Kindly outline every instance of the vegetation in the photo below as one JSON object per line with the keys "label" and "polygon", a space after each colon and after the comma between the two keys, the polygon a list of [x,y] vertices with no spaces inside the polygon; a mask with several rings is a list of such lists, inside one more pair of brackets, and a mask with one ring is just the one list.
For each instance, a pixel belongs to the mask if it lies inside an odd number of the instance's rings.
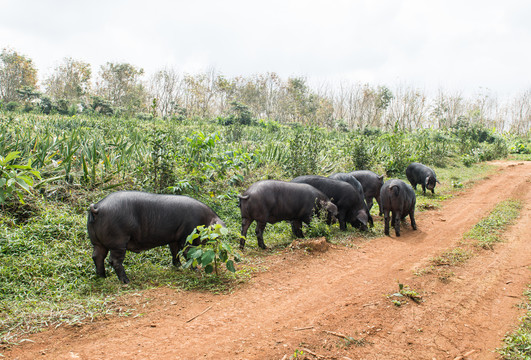
{"label": "vegetation", "polygon": [[511,334],[507,335],[504,340],[504,347],[497,350],[505,360],[525,360],[531,358],[531,287],[524,294],[527,298],[527,299],[522,306],[527,309],[527,313],[522,318],[520,327]]}
{"label": "vegetation", "polygon": [[[5,179],[4,198],[0,223],[0,320],[4,342],[45,323],[74,322],[110,311],[109,302],[122,292],[163,285],[187,289],[205,288],[214,291],[226,291],[247,278],[253,263],[246,259],[231,272],[216,266],[219,262],[208,262],[212,253],[200,259],[205,271],[212,264],[212,273],[198,273],[172,268],[168,248],[159,248],[126,257],[125,264],[133,282],[124,288],[114,276],[102,280],[96,277],[91,256],[92,249],[86,233],[86,210],[88,205],[119,189],[128,189],[189,195],[202,201],[214,209],[233,233],[239,230],[241,221],[236,196],[259,179],[289,179],[296,174],[310,172],[326,175],[336,171],[350,171],[361,166],[353,149],[363,138],[364,165],[379,173],[403,174],[407,164],[400,157],[446,168],[436,168],[442,183],[436,195],[419,196],[419,203],[429,209],[456,190],[449,177],[466,186],[468,180],[487,170],[485,165],[464,166],[462,159],[466,152],[475,161],[505,157],[510,140],[489,130],[485,138],[469,136],[467,148],[463,149],[462,132],[458,129],[405,131],[396,129],[391,132],[331,129],[314,126],[288,125],[269,120],[248,120],[248,112],[239,104],[234,104],[230,125],[216,119],[181,119],[90,114],[64,115],[0,110],[0,152],[4,169],[0,177]],[[350,246],[352,236],[369,238],[381,235],[380,223],[365,234],[355,230],[341,232],[336,225],[330,226],[316,220],[306,232],[311,236],[324,236],[332,241]],[[293,240],[289,223],[268,225],[267,240],[271,252],[285,248]],[[257,246],[251,231],[245,257],[263,256],[264,251],[256,251]],[[212,259],[229,260],[231,252],[221,247]],[[227,246],[237,246],[238,236],[229,236]],[[296,154],[305,154],[310,159],[295,163]],[[225,262],[232,271],[232,262]]]}
{"label": "vegetation", "polygon": [[487,217],[483,219],[464,235],[465,239],[468,239],[477,241],[476,245],[484,249],[492,249],[494,244],[495,243],[501,241],[501,235],[507,226],[514,223],[515,219],[519,216],[522,205],[521,201],[511,200],[500,202]]}

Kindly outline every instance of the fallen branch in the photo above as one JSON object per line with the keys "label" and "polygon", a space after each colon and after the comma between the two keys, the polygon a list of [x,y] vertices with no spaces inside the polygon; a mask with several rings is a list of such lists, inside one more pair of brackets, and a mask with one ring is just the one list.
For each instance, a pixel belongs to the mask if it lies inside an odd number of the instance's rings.
{"label": "fallen branch", "polygon": [[196,318],[202,315],[212,308],[212,306],[209,306],[209,307],[199,314],[193,317],[186,321],[186,323],[188,323],[195,319]]}
{"label": "fallen branch", "polygon": [[312,329],[315,327],[313,326],[307,326],[309,327],[298,328],[294,328],[294,331],[300,331],[305,330]]}
{"label": "fallen branch", "polygon": [[303,351],[305,351],[315,357],[321,359],[326,359],[326,357],[321,355],[317,354],[314,352],[306,348],[302,348]]}
{"label": "fallen branch", "polygon": [[326,330],[323,330],[324,332],[338,337],[343,338],[347,340],[351,340],[352,338],[352,337],[339,333]]}

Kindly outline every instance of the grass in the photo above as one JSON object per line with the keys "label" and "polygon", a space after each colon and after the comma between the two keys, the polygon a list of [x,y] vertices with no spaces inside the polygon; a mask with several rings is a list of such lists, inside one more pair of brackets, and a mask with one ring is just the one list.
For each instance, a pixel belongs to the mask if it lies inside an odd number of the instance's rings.
{"label": "grass", "polygon": [[521,318],[521,323],[518,329],[517,329],[512,333],[507,335],[504,339],[504,347],[497,349],[497,350],[505,360],[526,360],[531,359],[531,285],[524,295],[527,299],[523,305],[527,309],[527,313]]}
{"label": "grass", "polygon": [[519,216],[522,205],[522,201],[512,200],[507,200],[498,204],[489,215],[477,224],[468,232],[463,236],[466,239],[475,241],[476,246],[485,249],[492,249],[494,244],[501,241],[501,236],[506,227],[514,223],[515,219]]}
{"label": "grass", "polygon": [[430,260],[430,265],[415,271],[416,276],[435,273],[442,282],[448,282],[454,273],[448,269],[462,264],[475,255],[475,249],[479,248],[491,250],[495,243],[502,241],[502,234],[509,225],[513,224],[520,213],[522,202],[517,200],[506,200],[496,205],[489,215],[477,223],[471,230],[464,234],[463,239],[462,246],[450,249],[435,257]]}

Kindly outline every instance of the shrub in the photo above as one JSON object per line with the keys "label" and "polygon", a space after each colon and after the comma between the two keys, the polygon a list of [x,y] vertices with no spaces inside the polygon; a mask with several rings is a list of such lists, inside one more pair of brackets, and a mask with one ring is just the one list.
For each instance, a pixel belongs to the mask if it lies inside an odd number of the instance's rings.
{"label": "shrub", "polygon": [[15,101],[11,101],[6,104],[5,105],[5,109],[8,111],[14,111],[18,109],[20,105],[18,102]]}

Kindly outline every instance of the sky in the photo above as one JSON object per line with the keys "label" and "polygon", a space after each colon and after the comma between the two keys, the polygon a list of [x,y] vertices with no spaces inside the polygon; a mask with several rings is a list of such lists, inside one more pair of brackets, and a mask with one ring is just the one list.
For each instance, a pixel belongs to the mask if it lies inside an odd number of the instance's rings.
{"label": "sky", "polygon": [[310,83],[337,84],[347,82],[394,87],[401,86],[414,87],[429,92],[446,91],[472,94],[487,91],[501,97],[511,96],[531,89],[531,0],[365,0],[266,0],[173,0],[97,0],[87,1],[65,0],[0,0],[0,49],[10,48],[32,59],[42,79],[47,76],[67,57],[90,63],[94,76],[105,62],[127,62],[145,70],[147,76],[165,68],[173,68],[179,73],[196,73],[213,69],[226,76],[245,76],[274,72],[285,78],[292,76],[306,77]]}

